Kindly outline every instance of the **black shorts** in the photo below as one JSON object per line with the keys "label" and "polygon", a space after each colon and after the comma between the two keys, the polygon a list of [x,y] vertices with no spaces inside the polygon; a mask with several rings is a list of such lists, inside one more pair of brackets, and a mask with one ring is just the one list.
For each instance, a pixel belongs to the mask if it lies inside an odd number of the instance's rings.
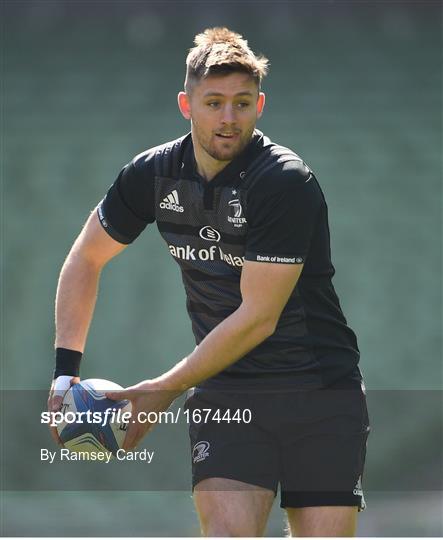
{"label": "black shorts", "polygon": [[369,422],[364,391],[360,382],[344,380],[322,390],[242,391],[197,389],[185,402],[189,414],[192,461],[193,488],[202,480],[215,477],[233,479],[272,490],[276,494],[280,483],[281,491],[281,507],[334,506],[356,506],[361,510],[366,508],[362,490],[362,480],[369,429]]}

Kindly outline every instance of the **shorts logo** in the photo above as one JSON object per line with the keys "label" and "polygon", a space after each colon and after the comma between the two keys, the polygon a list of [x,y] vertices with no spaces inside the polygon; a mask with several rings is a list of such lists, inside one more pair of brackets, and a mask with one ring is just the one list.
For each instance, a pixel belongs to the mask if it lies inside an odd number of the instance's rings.
{"label": "shorts logo", "polygon": [[219,242],[221,238],[221,236],[219,232],[210,226],[206,226],[199,230],[199,236],[203,239],[208,241],[212,241]]}
{"label": "shorts logo", "polygon": [[363,495],[361,480],[361,476],[360,476],[357,482],[353,491],[353,493],[354,495],[362,497]]}
{"label": "shorts logo", "polygon": [[209,442],[205,441],[201,441],[197,443],[196,443],[193,448],[193,463],[201,462],[202,461],[206,459],[209,455],[209,454],[208,450],[210,446]]}

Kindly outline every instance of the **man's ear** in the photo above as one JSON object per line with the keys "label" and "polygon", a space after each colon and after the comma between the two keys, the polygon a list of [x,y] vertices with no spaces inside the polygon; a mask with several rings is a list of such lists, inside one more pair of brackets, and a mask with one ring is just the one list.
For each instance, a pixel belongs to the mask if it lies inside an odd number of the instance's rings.
{"label": "man's ear", "polygon": [[260,118],[262,115],[265,103],[265,94],[262,92],[260,92],[259,95],[257,102],[257,118]]}
{"label": "man's ear", "polygon": [[191,118],[190,106],[189,99],[188,95],[184,92],[179,92],[177,97],[178,101],[178,106],[180,110],[181,113],[185,119],[190,120]]}

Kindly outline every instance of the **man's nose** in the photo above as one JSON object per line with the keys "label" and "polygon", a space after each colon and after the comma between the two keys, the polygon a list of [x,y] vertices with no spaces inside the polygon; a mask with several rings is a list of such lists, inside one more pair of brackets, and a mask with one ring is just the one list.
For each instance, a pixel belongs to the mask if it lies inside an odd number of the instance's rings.
{"label": "man's nose", "polygon": [[226,124],[230,124],[235,122],[235,113],[234,109],[231,105],[227,104],[223,109],[221,122]]}

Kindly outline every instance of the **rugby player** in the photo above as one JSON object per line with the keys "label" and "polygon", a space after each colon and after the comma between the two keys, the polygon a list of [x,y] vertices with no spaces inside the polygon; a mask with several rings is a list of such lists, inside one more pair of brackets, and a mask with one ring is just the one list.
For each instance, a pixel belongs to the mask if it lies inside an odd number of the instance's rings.
{"label": "rugby player", "polygon": [[[255,55],[241,35],[224,28],[211,28],[198,35],[187,57],[184,91],[177,94],[180,113],[190,121],[191,133],[146,151],[129,161],[90,217],[73,246],[62,269],[56,299],[56,366],[48,405],[55,410],[69,385],[79,380],[79,367],[94,309],[101,269],[154,222],[181,270],[197,348],[162,375],[107,396],[132,400],[134,419],[138,412],[165,411],[176,397],[188,390],[186,406],[190,411],[206,408],[220,412],[250,409],[252,422],[191,421],[190,429],[194,498],[204,536],[262,536],[279,485],[282,507],[286,509],[291,534],[299,536],[354,536],[358,510],[365,507],[361,484],[369,427],[356,336],[347,324],[331,281],[335,271],[331,259],[326,199],[313,172],[294,151],[273,142],[255,127],[266,102],[260,85],[269,68],[267,58]],[[131,423],[124,444],[125,449],[134,448],[152,425]]]}

